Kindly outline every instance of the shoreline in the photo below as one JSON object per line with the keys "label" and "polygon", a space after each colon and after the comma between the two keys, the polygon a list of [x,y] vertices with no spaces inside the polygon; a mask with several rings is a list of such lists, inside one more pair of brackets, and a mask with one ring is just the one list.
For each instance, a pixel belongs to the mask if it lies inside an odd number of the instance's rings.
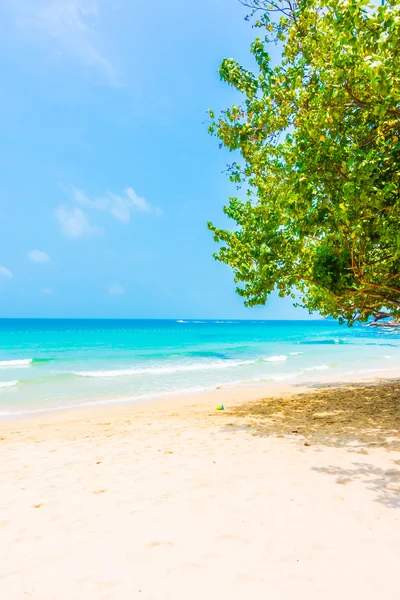
{"label": "shoreline", "polygon": [[[113,414],[144,412],[150,413],[184,409],[195,406],[200,410],[209,410],[221,404],[233,406],[241,402],[251,402],[266,396],[276,397],[281,394],[296,393],[295,385],[285,384],[268,387],[251,385],[247,386],[217,386],[212,389],[190,393],[185,392],[168,394],[152,397],[138,402],[133,399],[101,399],[72,406],[34,409],[29,411],[7,415],[0,418],[0,431],[3,425],[24,422],[41,422],[49,423],[55,421],[62,421],[64,417],[73,420],[92,416],[107,415],[111,418]],[[307,386],[302,386],[304,390],[312,389]]]}
{"label": "shoreline", "polygon": [[[343,376],[339,379],[329,380],[312,380],[300,382],[293,382],[287,381],[264,384],[226,384],[192,392],[184,389],[180,392],[175,392],[154,395],[148,394],[146,398],[137,399],[133,396],[125,398],[99,398],[71,405],[52,407],[41,407],[7,413],[0,411],[0,430],[4,423],[38,421],[49,422],[54,419],[61,420],[63,415],[74,418],[85,413],[88,417],[92,412],[93,416],[100,412],[104,413],[113,412],[145,410],[180,409],[193,405],[202,406],[210,408],[221,404],[234,406],[240,402],[252,402],[269,397],[274,398],[282,394],[296,395],[302,393],[311,393],[316,390],[325,388],[336,389],[349,385],[378,384],[400,380],[400,371],[396,376],[388,377],[366,375],[363,377],[358,374],[356,379],[350,374]],[[383,372],[378,368],[376,372]]]}
{"label": "shoreline", "polygon": [[[272,387],[252,386],[219,387],[207,392],[159,397],[145,402],[108,403],[54,410],[20,415],[16,418],[4,418],[0,420],[0,441],[4,441],[11,432],[16,431],[22,436],[29,432],[50,431],[63,431],[63,435],[73,437],[78,430],[82,433],[94,423],[106,420],[111,427],[126,420],[148,418],[156,420],[167,420],[171,418],[209,419],[211,423],[232,418],[258,430],[264,428],[266,433],[280,436],[294,433],[310,437],[315,423],[326,433],[339,422],[348,426],[334,432],[335,441],[340,445],[353,428],[355,439],[357,430],[370,429],[370,421],[374,423],[372,430],[376,434],[379,417],[387,412],[384,398],[389,398],[392,412],[400,414],[400,377],[388,379],[359,379],[355,381],[350,379],[329,383],[309,382],[305,384],[277,384]],[[395,445],[400,448],[400,419],[394,423],[396,415],[391,414]],[[223,411],[216,410],[221,404],[225,405]],[[323,410],[318,406],[322,397]],[[318,443],[323,439],[317,435]]]}

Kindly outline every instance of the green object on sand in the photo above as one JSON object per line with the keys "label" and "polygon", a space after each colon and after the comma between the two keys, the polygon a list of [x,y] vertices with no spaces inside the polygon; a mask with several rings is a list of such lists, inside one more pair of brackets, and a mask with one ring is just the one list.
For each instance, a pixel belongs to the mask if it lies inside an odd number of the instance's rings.
{"label": "green object on sand", "polygon": [[216,410],[224,410],[224,406],[223,404],[218,406],[217,405]]}

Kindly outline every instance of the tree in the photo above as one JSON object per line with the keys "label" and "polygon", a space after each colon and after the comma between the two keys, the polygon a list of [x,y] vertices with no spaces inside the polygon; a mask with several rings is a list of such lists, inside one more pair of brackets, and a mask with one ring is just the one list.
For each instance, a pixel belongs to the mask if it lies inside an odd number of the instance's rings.
{"label": "tree", "polygon": [[[210,110],[211,124],[209,130],[231,151],[239,151],[244,165],[234,163],[229,166],[230,179],[245,190],[245,199],[231,198],[224,211],[236,224],[235,230],[221,229],[209,223],[216,241],[223,243],[215,257],[233,268],[238,291],[247,305],[264,304],[274,288],[282,296],[289,295],[302,307],[349,323],[400,315],[400,4],[390,1],[380,7],[365,0],[316,0],[284,1],[249,0],[256,27],[263,31],[264,38],[256,38],[251,47],[257,66],[255,73],[245,69],[232,59],[225,59],[220,68],[221,78],[241,93],[243,102],[223,111],[218,117]],[[274,66],[268,49],[276,43],[281,58]]]}

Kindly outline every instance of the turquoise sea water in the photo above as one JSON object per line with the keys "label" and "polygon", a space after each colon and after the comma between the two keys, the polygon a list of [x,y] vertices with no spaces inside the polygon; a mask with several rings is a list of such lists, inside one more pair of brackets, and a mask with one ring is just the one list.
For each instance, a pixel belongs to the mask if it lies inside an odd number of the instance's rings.
{"label": "turquoise sea water", "polygon": [[357,326],[350,329],[331,321],[279,321],[125,320],[9,320],[0,320],[0,416],[6,416],[85,405],[125,402],[136,402],[159,396],[213,389],[217,386],[260,384],[267,386],[282,382],[331,382],[346,377],[396,377],[400,372],[400,335],[390,330]]}

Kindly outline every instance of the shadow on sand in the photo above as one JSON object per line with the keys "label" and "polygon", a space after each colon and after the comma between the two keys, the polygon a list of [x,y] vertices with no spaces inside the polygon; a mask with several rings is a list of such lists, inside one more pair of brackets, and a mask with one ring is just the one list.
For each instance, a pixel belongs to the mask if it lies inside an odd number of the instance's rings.
{"label": "shadow on sand", "polygon": [[[400,380],[367,385],[348,384],[333,388],[325,388],[306,393],[268,398],[230,408],[219,416],[223,431],[241,430],[255,436],[298,437],[308,445],[343,447],[353,454],[368,455],[368,450],[374,448],[384,448],[389,451],[400,450]],[[334,475],[338,484],[344,485],[357,480],[378,494],[374,500],[392,508],[400,508],[400,460],[392,458],[393,468],[385,470],[366,462],[354,462],[350,468],[344,468],[340,466],[314,467],[315,471],[329,475]]]}
{"label": "shadow on sand", "polygon": [[302,435],[310,442],[333,446],[376,446],[391,449],[400,449],[400,381],[364,385],[350,384],[333,388],[325,388],[310,392],[294,395],[285,393],[279,397],[267,398],[233,407],[221,415],[230,429],[245,429],[254,435],[269,435],[273,434],[290,435]]}
{"label": "shadow on sand", "polygon": [[336,476],[336,483],[343,485],[356,481],[360,481],[370,490],[376,493],[375,501],[385,505],[390,508],[400,508],[400,470],[395,468],[385,470],[368,463],[362,463],[354,462],[353,468],[345,469],[338,466],[320,467],[313,467],[312,470],[324,474]]}

